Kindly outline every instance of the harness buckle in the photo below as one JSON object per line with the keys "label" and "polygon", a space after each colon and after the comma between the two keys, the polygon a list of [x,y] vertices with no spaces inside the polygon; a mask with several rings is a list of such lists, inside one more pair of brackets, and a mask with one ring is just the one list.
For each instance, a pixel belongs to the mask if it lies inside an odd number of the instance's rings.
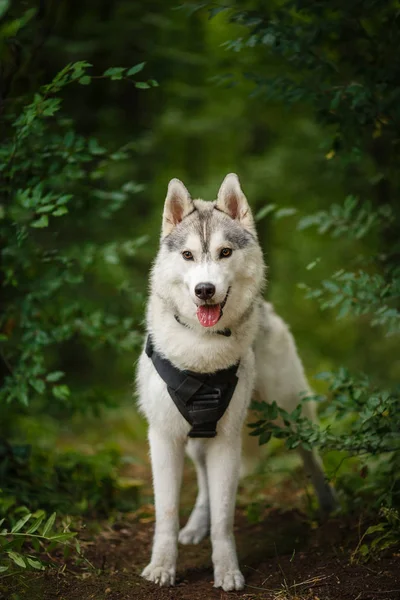
{"label": "harness buckle", "polygon": [[213,430],[207,430],[209,429],[193,426],[191,431],[188,433],[188,437],[193,438],[212,438],[216,437],[217,433],[214,425]]}
{"label": "harness buckle", "polygon": [[201,393],[201,392],[196,393],[193,398],[196,401],[203,401],[207,402],[208,401],[211,403],[220,400],[222,396],[221,389],[217,388],[213,388],[212,391],[206,392]]}

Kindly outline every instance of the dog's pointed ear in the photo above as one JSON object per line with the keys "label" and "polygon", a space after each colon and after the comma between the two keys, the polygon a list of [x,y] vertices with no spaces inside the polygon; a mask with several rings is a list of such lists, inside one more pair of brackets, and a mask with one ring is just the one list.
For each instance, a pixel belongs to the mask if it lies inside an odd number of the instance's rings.
{"label": "dog's pointed ear", "polygon": [[244,194],[241,188],[238,176],[233,173],[227,175],[222,183],[218,193],[216,207],[227,214],[233,219],[237,221],[246,229],[255,234],[255,226],[250,207]]}
{"label": "dog's pointed ear", "polygon": [[179,224],[188,214],[194,210],[194,204],[188,191],[184,184],[178,179],[174,178],[169,182],[167,194],[164,206],[162,229],[162,237],[169,235],[177,224]]}

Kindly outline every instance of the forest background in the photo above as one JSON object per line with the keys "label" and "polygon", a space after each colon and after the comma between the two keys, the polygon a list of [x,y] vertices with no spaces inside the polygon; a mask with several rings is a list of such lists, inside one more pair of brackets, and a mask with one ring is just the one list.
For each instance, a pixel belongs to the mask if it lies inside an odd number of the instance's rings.
{"label": "forest background", "polygon": [[[268,298],[291,327],[320,407],[322,427],[317,430],[297,414],[287,415],[283,434],[272,429],[268,420],[276,407],[256,406],[261,416],[253,431],[264,444],[274,435],[293,448],[300,444],[320,447],[345,512],[360,511],[374,520],[377,549],[396,544],[399,532],[399,364],[398,347],[399,311],[399,176],[400,104],[399,67],[391,59],[400,41],[397,3],[324,1],[241,2],[225,5],[150,1],[14,2],[0,1],[1,116],[0,293],[0,489],[0,516],[6,519],[0,538],[4,557],[1,569],[41,568],[43,544],[72,541],[64,515],[86,518],[139,507],[150,499],[137,475],[147,469],[146,426],[137,414],[133,394],[134,363],[141,348],[148,273],[158,245],[161,213],[168,180],[176,176],[185,182],[194,197],[213,199],[226,172],[238,173],[255,215],[268,269]],[[271,464],[287,475],[297,464],[292,455],[282,454],[282,442],[270,441],[258,472],[259,482],[249,504],[250,519],[261,513],[265,498],[259,493],[271,475]],[[30,547],[34,530],[43,534],[35,548]],[[372,543],[364,543],[362,553],[369,556]]]}

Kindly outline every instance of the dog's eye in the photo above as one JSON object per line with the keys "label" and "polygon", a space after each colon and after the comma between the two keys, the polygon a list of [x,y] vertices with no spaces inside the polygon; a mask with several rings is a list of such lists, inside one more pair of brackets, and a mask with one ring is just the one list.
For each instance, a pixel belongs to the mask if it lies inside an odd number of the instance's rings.
{"label": "dog's eye", "polygon": [[232,254],[232,249],[230,248],[223,248],[220,252],[220,258],[226,258],[231,256]]}
{"label": "dog's eye", "polygon": [[184,251],[183,250],[182,255],[185,260],[192,260],[194,259],[193,254],[189,251]]}

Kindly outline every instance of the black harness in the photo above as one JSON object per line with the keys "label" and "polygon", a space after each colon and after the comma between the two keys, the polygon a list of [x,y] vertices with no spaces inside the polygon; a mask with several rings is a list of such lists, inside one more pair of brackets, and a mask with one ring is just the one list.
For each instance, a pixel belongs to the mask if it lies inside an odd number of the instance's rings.
{"label": "black harness", "polygon": [[148,336],[145,350],[147,355],[152,361],[157,372],[167,385],[168,392],[179,411],[186,420],[192,427],[188,435],[193,438],[211,438],[217,435],[216,429],[217,423],[228,407],[238,381],[237,372],[239,363],[230,367],[211,374],[205,374],[188,371],[182,371],[178,369],[167,359],[158,354],[155,350],[150,336]]}

